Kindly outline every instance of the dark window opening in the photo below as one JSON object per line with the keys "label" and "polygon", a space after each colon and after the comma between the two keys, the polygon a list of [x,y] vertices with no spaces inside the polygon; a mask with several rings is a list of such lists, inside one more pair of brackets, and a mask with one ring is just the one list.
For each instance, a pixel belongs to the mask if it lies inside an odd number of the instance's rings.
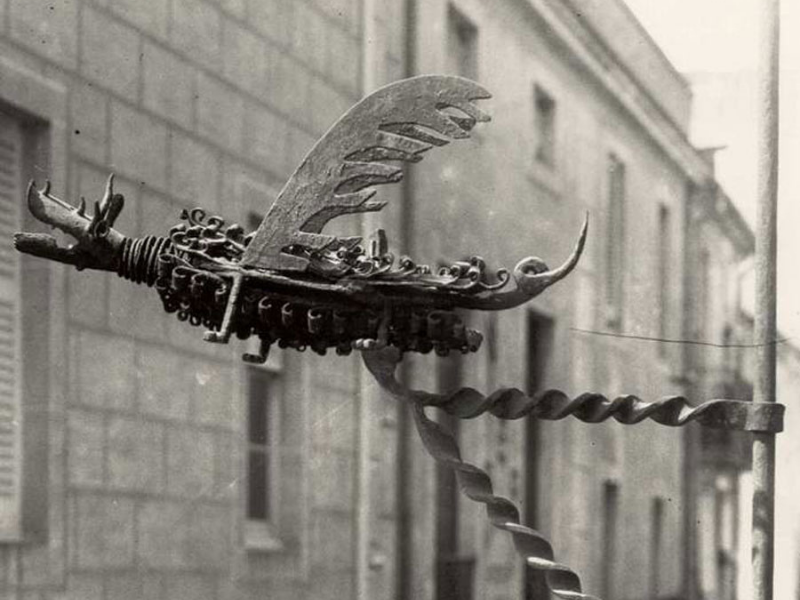
{"label": "dark window opening", "polygon": [[459,75],[474,80],[478,79],[478,31],[476,26],[465,16],[461,12],[451,5],[448,10],[447,56],[449,73]]}
{"label": "dark window opening", "polygon": [[711,269],[710,264],[711,260],[709,251],[704,249],[700,254],[699,275],[699,279],[697,287],[697,305],[698,311],[697,334],[699,339],[706,342],[710,312],[709,307],[710,302],[709,295]]}
{"label": "dark window opening", "polygon": [[654,498],[652,502],[651,509],[650,568],[650,579],[649,583],[650,597],[654,599],[658,598],[660,593],[661,565],[663,558],[662,546],[663,540],[664,502],[662,498]]}
{"label": "dark window opening", "polygon": [[[659,336],[666,339],[669,335],[669,324],[670,308],[672,299],[670,281],[671,259],[671,214],[668,207],[661,205],[659,209],[658,226],[658,286],[659,293],[658,297],[659,305]],[[666,345],[662,343],[659,347],[659,352],[662,356],[666,354]]]}
{"label": "dark window opening", "polygon": [[13,248],[14,231],[44,232],[43,226],[24,208],[25,186],[38,172],[47,172],[50,161],[51,136],[48,124],[32,115],[5,104],[0,104],[0,372],[0,492],[0,542],[44,542],[48,535],[49,487],[48,483],[51,449],[43,440],[48,440],[50,378],[41,376],[50,369],[49,359],[50,319],[40,318],[49,311],[50,278],[51,270],[37,258],[21,254]]}
{"label": "dark window opening", "polygon": [[615,598],[614,575],[617,565],[618,522],[619,500],[619,486],[612,482],[605,482],[603,492],[603,518],[601,528],[602,553],[601,582],[601,597],[606,598]]}
{"label": "dark window opening", "polygon": [[608,167],[608,189],[607,256],[606,302],[608,311],[607,316],[607,325],[613,328],[620,329],[622,325],[624,306],[625,241],[626,229],[626,185],[625,164],[612,154],[609,158]]}
{"label": "dark window opening", "polygon": [[556,146],[556,104],[553,98],[539,86],[535,86],[534,93],[536,148],[535,157],[537,161],[550,167],[555,166]]}
{"label": "dark window opening", "polygon": [[261,521],[270,521],[274,508],[272,504],[270,483],[272,454],[275,441],[271,436],[272,425],[270,416],[271,408],[270,386],[273,375],[264,369],[252,367],[247,369],[248,375],[248,454],[247,519]]}

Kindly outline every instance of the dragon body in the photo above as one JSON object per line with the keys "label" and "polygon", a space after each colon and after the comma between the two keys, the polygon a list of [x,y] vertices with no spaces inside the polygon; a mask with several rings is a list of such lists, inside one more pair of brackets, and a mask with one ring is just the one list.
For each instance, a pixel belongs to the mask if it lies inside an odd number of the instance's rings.
{"label": "dragon body", "polygon": [[256,335],[261,341],[259,354],[245,354],[247,361],[263,362],[271,345],[325,353],[330,348],[344,355],[354,350],[393,346],[402,351],[447,353],[477,351],[482,335],[466,327],[458,309],[500,310],[522,304],[568,274],[578,262],[586,236],[586,222],[572,256],[560,267],[551,271],[540,258],[523,259],[510,273],[502,268],[491,273],[479,256],[436,270],[405,257],[395,258],[389,251],[385,234],[379,230],[365,243],[359,238],[342,238],[321,234],[323,226],[336,216],[380,210],[385,204],[375,199],[375,186],[398,182],[403,177],[403,163],[417,163],[428,150],[468,136],[475,124],[490,120],[474,103],[491,95],[480,86],[460,77],[422,76],[388,85],[354,105],[312,148],[278,196],[257,230],[247,235],[241,227],[198,209],[182,212],[181,221],[164,237],[129,238],[112,227],[124,206],[124,197],[114,192],[112,175],[91,216],[82,198],[77,208],[51,194],[49,183],[38,191],[32,181],[28,191],[28,207],[37,219],[74,237],[78,242],[67,248],[59,247],[52,235],[17,233],[14,242],[18,250],[82,268],[112,271],[127,279],[156,288],[167,311],[190,324],[206,328],[205,340],[224,343],[233,335],[243,339]]}

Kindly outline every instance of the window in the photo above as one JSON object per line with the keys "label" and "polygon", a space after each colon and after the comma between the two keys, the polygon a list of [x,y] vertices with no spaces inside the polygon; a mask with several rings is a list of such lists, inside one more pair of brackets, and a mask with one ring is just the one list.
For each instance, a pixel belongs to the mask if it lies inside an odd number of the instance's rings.
{"label": "window", "polygon": [[247,378],[247,460],[246,515],[247,519],[246,544],[252,547],[279,548],[280,544],[277,536],[278,494],[278,484],[280,465],[279,440],[280,375],[263,367],[250,366],[246,368]]}
{"label": "window", "polygon": [[[659,313],[659,336],[663,338],[669,337],[669,320],[671,299],[670,273],[672,269],[671,244],[671,214],[669,208],[663,204],[659,206],[658,225],[658,264],[657,269]],[[666,348],[665,344],[659,344],[659,352],[663,357]]]}
{"label": "window", "polygon": [[248,371],[248,485],[247,513],[248,519],[269,522],[274,512],[274,501],[270,498],[271,494],[270,475],[274,472],[273,457],[275,444],[274,419],[272,414],[275,404],[274,399],[270,397],[273,375],[265,370],[250,367]]}
{"label": "window", "polygon": [[455,7],[450,5],[448,9],[447,56],[447,68],[450,73],[475,80],[478,78],[478,31],[475,25]]}
{"label": "window", "polygon": [[663,558],[663,554],[662,550],[663,538],[664,502],[662,498],[653,498],[651,506],[650,558],[649,581],[649,597],[655,599],[659,597],[660,591],[661,565]]}
{"label": "window", "polygon": [[[249,548],[277,549],[282,546],[278,537],[280,454],[281,443],[280,434],[280,425],[283,387],[280,358],[273,349],[265,366],[249,365],[245,367],[247,412],[246,493],[246,515],[247,523],[245,543]],[[251,231],[259,225],[262,217],[250,212],[247,219]],[[254,336],[250,341],[250,352],[257,355],[259,342]]]}
{"label": "window", "polygon": [[[52,328],[62,331],[67,321],[62,311],[49,311],[52,267],[46,261],[18,253],[12,246],[12,232],[45,230],[24,207],[25,183],[36,175],[41,179],[45,172],[61,190],[66,180],[66,160],[51,166],[51,153],[54,148],[64,148],[65,131],[48,127],[51,122],[65,122],[67,93],[45,76],[2,62],[0,69],[3,96],[0,102],[0,255],[0,397],[0,543],[26,541],[19,557],[30,556],[25,550],[46,541],[53,516],[60,510],[59,503],[51,502],[52,491],[63,492],[63,479],[56,483],[48,475],[52,438],[51,398],[67,387],[66,369],[53,369],[50,343]],[[14,107],[25,107],[25,112]]]}
{"label": "window", "polygon": [[696,290],[697,298],[697,312],[696,335],[698,340],[706,341],[708,336],[710,312],[709,307],[709,291],[711,283],[710,279],[711,275],[710,254],[708,250],[704,249],[700,252],[699,263],[699,270]]}
{"label": "window", "polygon": [[739,368],[740,362],[740,348],[733,348],[735,341],[733,329],[730,324],[726,324],[723,330],[723,363],[724,377],[728,380],[734,381],[739,376],[740,372]]}
{"label": "window", "polygon": [[606,298],[607,312],[607,326],[618,329],[622,327],[624,300],[625,239],[626,229],[626,219],[625,208],[626,200],[625,165],[616,155],[610,154],[608,163],[607,258]]}
{"label": "window", "polygon": [[22,127],[18,121],[0,112],[0,541],[12,541],[21,539],[21,462],[22,456],[21,415],[21,324],[20,305],[21,283],[20,254],[14,250],[12,240],[13,233],[21,229],[20,201],[23,196],[21,184],[23,176],[24,137]]}
{"label": "window", "polygon": [[487,385],[489,389],[493,389],[495,381],[497,368],[498,354],[498,316],[496,312],[489,312],[485,315],[484,326],[484,339],[483,344],[485,351],[487,379]]}
{"label": "window", "polygon": [[552,168],[555,164],[556,148],[556,104],[553,98],[539,86],[534,86],[534,114],[535,142],[536,146],[535,155],[536,161]]}
{"label": "window", "polygon": [[617,568],[616,561],[617,556],[619,496],[619,486],[613,482],[605,482],[603,492],[603,516],[601,538],[602,545],[601,576],[602,580],[601,589],[601,598],[612,598],[616,597],[614,585],[614,574]]}

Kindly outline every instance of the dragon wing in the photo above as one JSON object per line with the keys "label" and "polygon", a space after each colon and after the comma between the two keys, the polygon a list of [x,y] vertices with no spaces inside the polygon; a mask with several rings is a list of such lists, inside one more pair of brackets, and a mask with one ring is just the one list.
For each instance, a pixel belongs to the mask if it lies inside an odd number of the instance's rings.
{"label": "dragon wing", "polygon": [[428,75],[406,79],[379,89],[356,104],[336,122],[308,153],[284,187],[252,238],[240,262],[243,267],[296,271],[304,271],[309,259],[284,252],[288,247],[297,245],[319,251],[338,239],[319,233],[328,221],[340,215],[381,210],[386,203],[374,199],[376,185],[399,182],[403,175],[402,162],[419,162],[424,152],[435,146],[444,146],[452,139],[467,138],[475,123],[488,121],[490,117],[478,109],[472,101],[492,97],[485,89],[470,80],[453,76]]}

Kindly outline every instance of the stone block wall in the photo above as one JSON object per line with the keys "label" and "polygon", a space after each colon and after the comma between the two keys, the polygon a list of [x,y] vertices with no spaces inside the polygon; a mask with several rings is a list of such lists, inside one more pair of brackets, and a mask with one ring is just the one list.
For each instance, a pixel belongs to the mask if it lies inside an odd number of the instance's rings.
{"label": "stone block wall", "polygon": [[[202,331],[163,313],[156,292],[107,275],[51,267],[45,305],[64,309],[46,316],[54,331],[45,350],[61,357],[43,377],[51,379],[45,440],[46,454],[26,464],[26,477],[49,481],[43,503],[52,516],[43,536],[0,546],[0,596],[34,600],[80,598],[90,600],[191,598],[217,600],[269,597],[344,598],[354,593],[353,544],[356,360],[288,358],[282,374],[280,510],[283,551],[252,550],[245,543],[246,372],[237,359],[245,345],[212,346],[202,341]],[[19,91],[8,77],[0,77],[0,104],[42,120],[50,133],[48,151],[56,195],[71,201],[97,199],[111,170],[127,203],[117,227],[128,235],[165,234],[184,208],[198,206],[245,225],[267,210],[277,192],[315,140],[361,95],[362,7],[358,0],[280,2],[276,0],[8,0],[0,3],[0,53],[10,70],[62,90],[62,111],[39,111],[33,99],[39,88]],[[49,175],[40,164],[31,171],[41,181]],[[397,74],[400,55],[385,56]]]}

